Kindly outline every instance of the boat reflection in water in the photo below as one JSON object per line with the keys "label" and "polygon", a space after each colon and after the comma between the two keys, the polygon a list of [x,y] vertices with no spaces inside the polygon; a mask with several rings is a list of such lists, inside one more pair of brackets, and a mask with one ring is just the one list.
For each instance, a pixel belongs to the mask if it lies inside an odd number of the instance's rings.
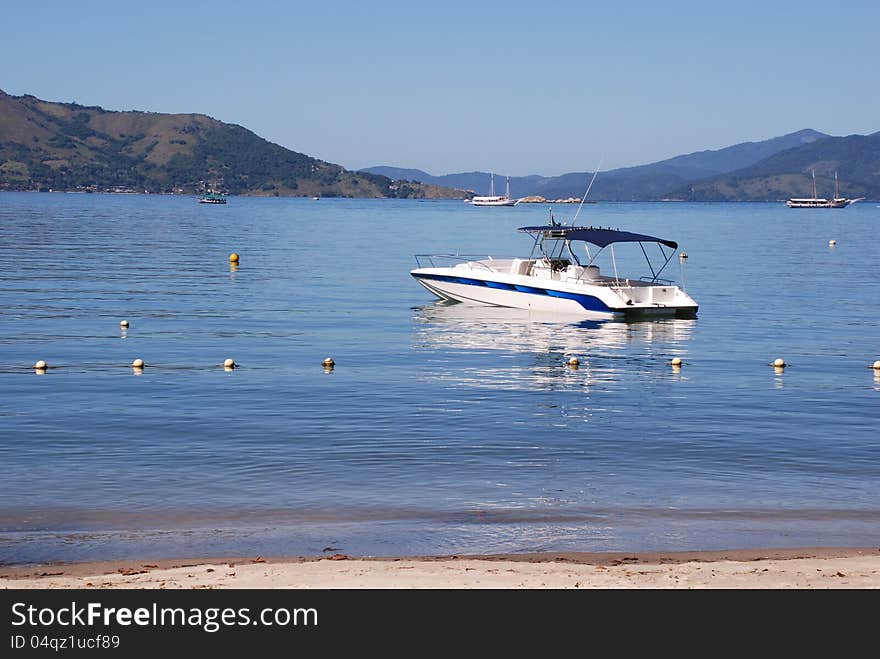
{"label": "boat reflection in water", "polygon": [[[539,313],[510,308],[452,303],[440,301],[414,309],[414,346],[416,350],[438,352],[438,360],[424,360],[432,378],[473,386],[519,390],[597,387],[615,387],[628,380],[682,378],[681,369],[670,369],[669,362],[674,357],[686,359],[687,345],[698,320],[673,318],[633,321],[611,320],[587,320],[574,316],[568,317],[555,313]],[[575,369],[566,365],[573,356],[580,362]]]}

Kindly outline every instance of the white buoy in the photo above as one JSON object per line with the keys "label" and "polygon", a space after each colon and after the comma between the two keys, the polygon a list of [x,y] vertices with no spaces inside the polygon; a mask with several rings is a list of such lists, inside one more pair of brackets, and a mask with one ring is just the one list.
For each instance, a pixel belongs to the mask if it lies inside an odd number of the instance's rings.
{"label": "white buoy", "polygon": [[677,357],[676,357],[671,360],[671,365],[674,366],[680,367],[683,363],[681,358]]}
{"label": "white buoy", "polygon": [[567,365],[571,367],[578,367],[580,362],[579,361],[577,357],[570,357],[567,362]]}
{"label": "white buoy", "polygon": [[783,368],[786,366],[786,362],[781,358],[776,358],[773,363],[773,366],[777,368]]}
{"label": "white buoy", "polygon": [[836,240],[832,239],[830,240],[829,241],[829,246],[836,246],[837,243]]}
{"label": "white buoy", "polygon": [[36,369],[45,370],[47,367],[47,362],[43,360],[39,360],[34,364],[34,368]]}
{"label": "white buoy", "polygon": [[880,371],[880,360],[876,360],[872,365],[872,368],[875,370]]}
{"label": "white buoy", "polygon": [[226,368],[233,368],[237,365],[236,364],[233,359],[229,358],[228,358],[224,361],[223,366]]}
{"label": "white buoy", "polygon": [[323,360],[323,366],[326,368],[333,368],[335,365],[335,361],[331,358],[333,357],[328,357]]}
{"label": "white buoy", "polygon": [[143,368],[145,364],[144,365],[144,360],[140,358],[136,358],[132,363],[131,366],[135,368]]}
{"label": "white buoy", "polygon": [[687,259],[688,257],[687,253],[683,251],[683,252],[680,253],[679,258],[683,260]]}
{"label": "white buoy", "polygon": [[128,328],[129,326],[129,321],[124,319],[119,322],[121,328]]}

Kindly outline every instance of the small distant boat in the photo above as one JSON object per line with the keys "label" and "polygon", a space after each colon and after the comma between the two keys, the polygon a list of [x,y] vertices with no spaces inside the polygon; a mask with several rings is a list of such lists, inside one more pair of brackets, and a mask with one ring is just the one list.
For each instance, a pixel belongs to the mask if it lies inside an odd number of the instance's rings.
{"label": "small distant boat", "polygon": [[201,197],[199,200],[199,203],[212,204],[227,204],[226,196],[219,193],[209,192]]}
{"label": "small distant boat", "polygon": [[495,195],[494,190],[494,172],[490,176],[490,194],[487,196],[474,196],[469,202],[475,206],[513,206],[517,205],[518,201],[510,198],[509,176],[506,180],[506,195]]}
{"label": "small distant boat", "polygon": [[834,196],[832,199],[818,198],[816,188],[815,171],[812,169],[812,188],[813,196],[810,198],[790,198],[785,204],[790,208],[843,208],[864,198],[851,199],[839,196],[838,179],[837,172],[835,172],[835,179]]}

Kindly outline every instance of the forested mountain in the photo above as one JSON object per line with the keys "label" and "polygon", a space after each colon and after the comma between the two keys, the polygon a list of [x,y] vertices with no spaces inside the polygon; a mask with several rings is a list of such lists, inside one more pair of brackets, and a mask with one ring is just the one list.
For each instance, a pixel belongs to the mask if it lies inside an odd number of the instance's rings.
{"label": "forested mountain", "polygon": [[369,197],[466,198],[466,193],[430,185],[394,181],[382,175],[350,172],[342,167],[276,145],[237,125],[227,124],[202,114],[168,114],[129,111],[119,112],[74,104],[43,101],[32,96],[12,96],[0,91],[0,189],[19,190],[131,190],[135,191],[197,193],[209,188],[234,194]]}
{"label": "forested mountain", "polygon": [[[590,192],[589,199],[617,201],[675,199],[714,201],[735,200],[775,200],[812,195],[811,169],[815,169],[820,196],[832,195],[834,171],[838,172],[841,195],[880,200],[880,134],[833,137],[808,129],[764,141],[744,143],[718,150],[697,152],[646,165],[600,172]],[[549,199],[584,196],[593,173],[585,171],[552,177],[532,176],[510,178],[511,197],[539,195]],[[404,170],[391,167],[374,167],[363,171],[442,185],[450,185],[483,194],[488,193],[489,173],[477,172],[433,176],[420,170]],[[495,192],[503,191],[505,176],[495,174]]]}
{"label": "forested mountain", "polygon": [[851,198],[863,197],[873,200],[880,200],[880,132],[865,136],[833,137],[775,154],[751,166],[724,175],[701,181],[674,191],[673,195],[682,199],[705,200],[779,200],[794,197],[812,197],[812,171],[815,171],[818,197],[831,197],[834,193],[834,175],[838,174],[840,195]]}

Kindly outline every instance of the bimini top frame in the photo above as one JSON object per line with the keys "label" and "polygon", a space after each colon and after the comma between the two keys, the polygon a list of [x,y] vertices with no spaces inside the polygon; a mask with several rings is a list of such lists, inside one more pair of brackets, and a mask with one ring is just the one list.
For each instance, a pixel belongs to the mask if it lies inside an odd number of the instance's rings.
{"label": "bimini top frame", "polygon": [[[652,274],[651,282],[656,282],[668,264],[678,246],[677,242],[644,234],[640,234],[608,228],[594,227],[572,227],[555,224],[548,225],[519,227],[518,231],[528,233],[536,239],[532,251],[532,256],[537,252],[551,259],[560,258],[565,250],[578,265],[590,265],[604,248],[615,243],[632,242],[638,243],[645,257]],[[656,271],[643,243],[657,243],[664,262]],[[586,243],[586,249],[589,262],[585,264],[581,263],[571,246],[572,240]],[[595,255],[590,253],[589,243],[600,248]],[[673,250],[667,253],[664,246]],[[549,249],[545,244],[546,240],[549,244]],[[612,246],[612,259],[614,258]]]}

